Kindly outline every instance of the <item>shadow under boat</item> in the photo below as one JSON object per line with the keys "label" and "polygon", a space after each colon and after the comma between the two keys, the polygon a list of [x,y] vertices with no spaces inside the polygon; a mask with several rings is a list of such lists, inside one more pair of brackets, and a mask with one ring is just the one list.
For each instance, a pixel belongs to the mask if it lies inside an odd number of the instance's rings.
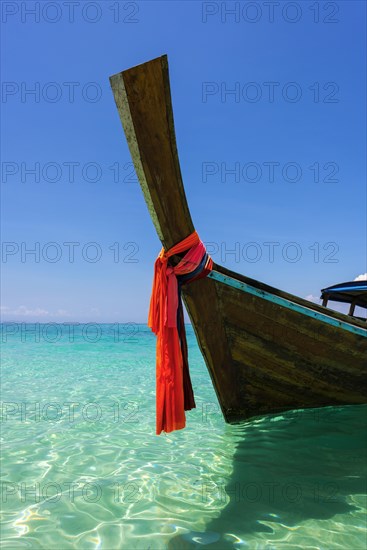
{"label": "shadow under boat", "polygon": [[[172,538],[167,545],[168,549],[210,548],[223,550],[233,548],[236,540],[257,537],[259,542],[265,537],[270,546],[278,524],[290,529],[294,528],[309,520],[329,520],[340,514],[348,514],[357,510],[358,506],[351,503],[348,496],[366,494],[367,454],[367,441],[364,436],[367,426],[367,406],[361,405],[289,411],[280,416],[268,416],[247,422],[235,427],[234,434],[237,444],[233,459],[233,472],[227,484],[211,485],[203,489],[203,505],[211,500],[223,502],[224,507],[219,516],[207,524],[205,532],[189,532]],[[336,521],[345,521],[344,517]]]}

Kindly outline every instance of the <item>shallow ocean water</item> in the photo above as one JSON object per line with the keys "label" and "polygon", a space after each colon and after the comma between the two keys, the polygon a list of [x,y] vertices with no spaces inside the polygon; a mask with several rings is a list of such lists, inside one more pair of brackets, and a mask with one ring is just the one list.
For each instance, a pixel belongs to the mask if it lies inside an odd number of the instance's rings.
{"label": "shallow ocean water", "polygon": [[65,325],[5,325],[3,329],[1,399],[2,403],[1,458],[2,487],[1,540],[4,548],[86,549],[177,549],[181,548],[254,549],[363,549],[367,548],[366,527],[366,430],[367,406],[354,406],[294,411],[230,426],[223,421],[217,399],[191,327],[187,327],[190,367],[197,408],[187,413],[187,426],[184,430],[161,436],[155,436],[155,337],[146,326],[130,324],[69,327]]}

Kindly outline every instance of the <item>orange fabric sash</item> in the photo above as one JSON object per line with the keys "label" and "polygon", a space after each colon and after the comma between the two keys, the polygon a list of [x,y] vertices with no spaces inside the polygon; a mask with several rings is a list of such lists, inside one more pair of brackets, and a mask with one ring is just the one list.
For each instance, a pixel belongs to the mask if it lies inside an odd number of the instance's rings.
{"label": "orange fabric sash", "polygon": [[[182,306],[179,293],[177,277],[188,274],[198,269],[205,256],[207,257],[205,264],[199,273],[192,278],[192,281],[205,276],[212,270],[213,263],[211,259],[206,253],[205,248],[196,231],[165,252],[163,248],[155,262],[153,285],[148,318],[148,325],[157,336],[156,361],[156,432],[158,436],[163,431],[168,433],[185,427],[185,411],[195,407],[187,362],[187,349],[183,318]],[[169,257],[189,250],[175,267],[168,265]],[[181,328],[180,334],[177,325],[178,316]]]}

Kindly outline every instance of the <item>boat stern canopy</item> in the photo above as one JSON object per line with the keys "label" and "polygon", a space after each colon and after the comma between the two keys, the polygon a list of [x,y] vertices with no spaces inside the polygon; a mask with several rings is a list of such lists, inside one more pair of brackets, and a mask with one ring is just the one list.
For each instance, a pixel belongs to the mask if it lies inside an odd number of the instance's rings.
{"label": "boat stern canopy", "polygon": [[363,308],[367,308],[367,280],[363,280],[361,281],[355,281],[337,284],[321,290],[321,298],[323,302],[322,306],[326,306],[329,300],[339,302],[351,304],[349,314],[353,315],[355,307],[358,306]]}

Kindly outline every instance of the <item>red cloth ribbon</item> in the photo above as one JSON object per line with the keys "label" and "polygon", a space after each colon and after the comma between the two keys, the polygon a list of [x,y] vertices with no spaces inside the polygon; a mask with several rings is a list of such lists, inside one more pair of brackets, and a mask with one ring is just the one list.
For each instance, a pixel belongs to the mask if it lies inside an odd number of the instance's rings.
{"label": "red cloth ribbon", "polygon": [[[193,233],[167,251],[162,250],[155,262],[153,285],[148,318],[148,325],[157,336],[156,361],[156,432],[158,436],[163,431],[168,433],[185,427],[185,411],[195,407],[187,361],[187,347],[182,310],[180,314],[181,333],[178,332],[177,321],[178,311],[182,309],[179,297],[177,276],[187,274],[196,270],[201,263],[206,252],[204,245],[195,230]],[[204,277],[212,270],[213,263],[209,255],[204,267],[192,280]],[[189,250],[175,267],[168,265],[169,257]]]}

